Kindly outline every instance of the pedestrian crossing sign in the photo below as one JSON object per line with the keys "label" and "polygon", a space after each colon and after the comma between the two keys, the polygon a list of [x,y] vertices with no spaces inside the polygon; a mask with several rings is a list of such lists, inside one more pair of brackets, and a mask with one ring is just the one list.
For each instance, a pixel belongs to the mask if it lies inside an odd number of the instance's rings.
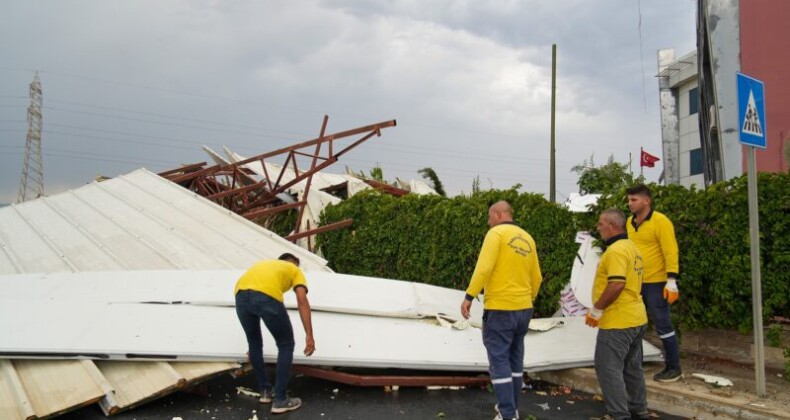
{"label": "pedestrian crossing sign", "polygon": [[764,83],[758,80],[737,72],[737,81],[739,120],[739,126],[740,142],[745,145],[753,146],[763,148],[767,148],[765,116],[765,106]]}

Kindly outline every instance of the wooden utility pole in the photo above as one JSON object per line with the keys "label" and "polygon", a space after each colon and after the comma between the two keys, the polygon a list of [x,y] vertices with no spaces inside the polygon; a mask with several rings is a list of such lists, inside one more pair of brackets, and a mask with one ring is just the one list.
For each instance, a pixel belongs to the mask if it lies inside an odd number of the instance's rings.
{"label": "wooden utility pole", "polygon": [[557,44],[552,44],[552,72],[551,105],[551,133],[550,156],[550,196],[549,198],[551,202],[556,202],[556,166],[555,162],[556,158],[555,153],[555,118],[556,96],[556,58]]}

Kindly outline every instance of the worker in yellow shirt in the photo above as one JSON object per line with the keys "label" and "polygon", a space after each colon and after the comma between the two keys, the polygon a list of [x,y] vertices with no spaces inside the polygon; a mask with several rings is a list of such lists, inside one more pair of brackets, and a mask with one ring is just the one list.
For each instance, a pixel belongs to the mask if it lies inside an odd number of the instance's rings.
{"label": "worker in yellow shirt", "polygon": [[[310,356],[316,351],[312,328],[310,303],[307,298],[307,284],[303,273],[299,268],[299,259],[292,254],[286,253],[280,256],[278,260],[265,260],[257,262],[239,278],[234,289],[236,313],[247,338],[249,350],[249,359],[258,382],[261,403],[272,403],[271,412],[276,414],[298,409],[301,405],[301,399],[287,397],[287,389],[295,344],[291,322],[284,304],[283,293],[293,288],[296,295],[299,314],[306,334],[305,356]],[[274,338],[278,349],[275,385],[273,389],[265,369],[263,354],[263,343],[260,323],[261,319]]]}
{"label": "worker in yellow shirt", "polygon": [[490,376],[497,402],[495,409],[497,413],[496,419],[518,418],[518,401],[523,381],[524,341],[533,312],[533,302],[538,293],[542,278],[535,242],[529,234],[513,222],[513,211],[509,203],[501,201],[489,207],[488,230],[474,272],[461,307],[462,316],[469,319],[472,301],[484,290],[483,341],[488,355]]}
{"label": "worker in yellow shirt", "polygon": [[662,382],[671,382],[679,380],[682,376],[679,355],[679,346],[677,337],[670,318],[670,307],[679,297],[679,293],[677,281],[679,277],[679,253],[673,223],[663,214],[652,209],[651,191],[643,184],[627,189],[628,205],[633,215],[627,220],[627,231],[629,239],[635,243],[644,259],[645,268],[642,292],[649,319],[654,325],[663,345],[666,365],[664,369],[653,376],[654,380]]}
{"label": "worker in yellow shirt", "polygon": [[647,326],[647,316],[641,293],[643,274],[643,260],[636,246],[626,235],[626,218],[619,209],[607,209],[599,217],[597,229],[606,247],[597,267],[593,287],[593,307],[589,309],[584,322],[589,326],[598,328],[594,358],[596,373],[608,413],[603,419],[648,419],[650,415],[647,410],[645,381],[642,365],[643,353],[642,342]]}

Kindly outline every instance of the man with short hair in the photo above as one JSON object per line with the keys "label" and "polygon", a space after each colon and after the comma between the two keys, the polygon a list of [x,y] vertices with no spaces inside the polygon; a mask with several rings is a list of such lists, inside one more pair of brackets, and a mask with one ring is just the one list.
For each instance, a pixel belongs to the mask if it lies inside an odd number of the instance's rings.
{"label": "man with short hair", "polygon": [[665,356],[665,368],[653,376],[654,380],[662,382],[671,382],[679,380],[683,375],[680,364],[678,340],[670,318],[670,306],[680,297],[677,282],[679,275],[679,253],[673,225],[669,218],[653,209],[650,189],[642,184],[627,189],[628,205],[633,215],[627,220],[627,231],[629,239],[635,243],[644,259],[645,268],[642,292],[649,319],[654,325],[663,345]]}
{"label": "man with short hair", "polygon": [[[286,253],[280,256],[278,260],[265,260],[257,262],[238,279],[234,290],[236,312],[247,339],[249,350],[249,359],[258,382],[261,403],[272,403],[271,412],[277,414],[297,409],[301,406],[301,399],[287,397],[287,389],[295,344],[291,322],[284,304],[283,293],[293,288],[296,295],[299,314],[306,334],[305,356],[311,356],[315,350],[311,319],[311,312],[307,294],[307,284],[303,273],[299,268],[299,259],[292,254]],[[273,390],[265,369],[263,354],[263,343],[260,325],[261,319],[274,338],[278,349],[275,386]]]}
{"label": "man with short hair", "polygon": [[489,370],[494,391],[498,402],[495,406],[497,413],[495,420],[518,418],[517,407],[523,381],[524,341],[533,312],[533,303],[538,293],[542,278],[535,242],[529,234],[513,222],[513,211],[509,203],[500,200],[489,208],[488,224],[490,228],[485,237],[472,278],[461,306],[461,315],[469,319],[472,300],[484,290],[483,341],[489,360]]}
{"label": "man with short hair", "polygon": [[585,318],[586,325],[598,328],[594,359],[596,373],[608,413],[603,419],[648,419],[650,415],[647,410],[646,388],[642,363],[643,354],[642,342],[647,326],[647,316],[641,294],[643,267],[642,257],[634,243],[626,237],[625,217],[619,209],[608,209],[599,216],[597,228],[606,246],[596,270],[593,288],[593,304]]}

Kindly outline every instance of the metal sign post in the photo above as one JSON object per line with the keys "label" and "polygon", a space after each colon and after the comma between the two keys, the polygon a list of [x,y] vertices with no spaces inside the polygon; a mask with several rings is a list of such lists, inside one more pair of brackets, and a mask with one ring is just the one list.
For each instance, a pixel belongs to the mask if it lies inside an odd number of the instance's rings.
{"label": "metal sign post", "polygon": [[739,124],[740,142],[747,146],[748,195],[749,227],[750,234],[753,313],[755,371],[756,389],[757,395],[761,397],[766,396],[766,385],[764,361],[762,298],[760,269],[759,224],[756,161],[756,147],[767,148],[766,134],[764,85],[761,81],[738,73],[736,77],[737,83],[739,110]]}

